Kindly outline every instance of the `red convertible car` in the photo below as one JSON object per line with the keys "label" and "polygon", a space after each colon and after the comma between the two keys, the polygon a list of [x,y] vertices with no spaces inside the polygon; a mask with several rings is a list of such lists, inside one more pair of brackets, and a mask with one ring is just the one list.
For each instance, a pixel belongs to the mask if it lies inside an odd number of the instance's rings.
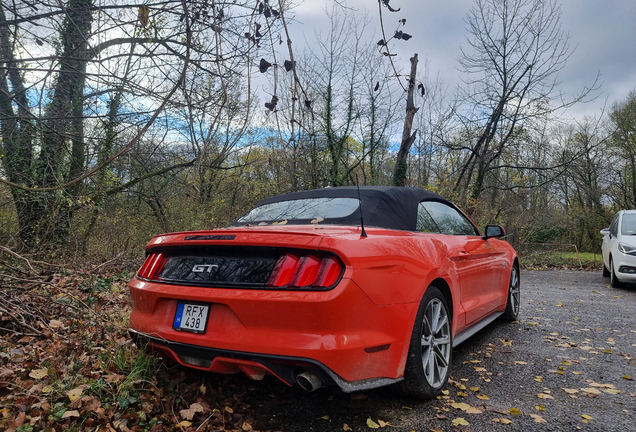
{"label": "red convertible car", "polygon": [[257,380],[271,374],[287,384],[313,390],[325,385],[335,385],[347,392],[393,384],[395,391],[415,397],[430,398],[439,394],[448,381],[453,348],[497,318],[517,319],[520,301],[519,266],[516,252],[507,242],[497,238],[505,235],[502,226],[488,225],[482,234],[459,209],[439,195],[417,188],[379,187],[340,187],[298,192],[261,200],[256,207],[224,229],[164,234],[154,237],[146,247],[146,261],[130,284],[133,309],[130,319],[130,334],[138,345],[144,345],[185,366],[218,373],[242,372]]}

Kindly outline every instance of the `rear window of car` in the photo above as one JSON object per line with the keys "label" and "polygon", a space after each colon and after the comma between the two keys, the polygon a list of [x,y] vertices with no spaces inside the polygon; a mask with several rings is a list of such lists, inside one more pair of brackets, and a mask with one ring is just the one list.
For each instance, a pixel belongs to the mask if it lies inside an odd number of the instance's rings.
{"label": "rear window of car", "polygon": [[636,235],[636,214],[629,213],[625,213],[622,218],[621,231],[621,235]]}
{"label": "rear window of car", "polygon": [[277,202],[263,205],[253,209],[236,221],[242,223],[251,223],[261,221],[278,221],[286,219],[291,220],[310,220],[320,218],[325,219],[336,218],[340,218],[349,216],[358,209],[359,203],[358,199],[352,198],[311,198]]}

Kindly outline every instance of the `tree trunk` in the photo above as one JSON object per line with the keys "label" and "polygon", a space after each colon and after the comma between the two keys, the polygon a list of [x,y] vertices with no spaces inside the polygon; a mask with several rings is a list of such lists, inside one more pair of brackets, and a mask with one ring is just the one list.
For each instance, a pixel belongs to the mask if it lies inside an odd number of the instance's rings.
{"label": "tree trunk", "polygon": [[393,179],[394,186],[405,186],[407,177],[407,162],[408,156],[411,146],[416,139],[417,129],[411,135],[411,130],[414,117],[418,109],[414,105],[413,98],[415,86],[415,81],[418,59],[417,53],[410,59],[411,67],[407,97],[406,114],[401,145],[397,155]]}

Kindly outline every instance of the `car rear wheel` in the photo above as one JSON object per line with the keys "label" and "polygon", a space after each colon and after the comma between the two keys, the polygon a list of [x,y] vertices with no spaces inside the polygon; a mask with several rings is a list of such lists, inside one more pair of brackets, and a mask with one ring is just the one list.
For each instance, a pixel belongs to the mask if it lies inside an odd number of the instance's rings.
{"label": "car rear wheel", "polygon": [[439,395],[446,385],[449,377],[452,349],[451,317],[445,297],[435,286],[429,286],[420,304],[411,338],[409,351],[404,374],[404,380],[394,385],[393,389],[398,393],[408,396],[426,399],[430,399]]}
{"label": "car rear wheel", "polygon": [[515,264],[513,264],[509,283],[508,294],[506,308],[502,316],[503,319],[509,321],[513,321],[517,320],[519,315],[520,301],[520,282],[518,266]]}
{"label": "car rear wheel", "polygon": [[615,273],[615,269],[613,263],[613,259],[610,255],[609,261],[610,267],[609,273],[610,271],[610,283],[611,287],[615,288],[619,288],[622,287],[622,283],[617,278]]}

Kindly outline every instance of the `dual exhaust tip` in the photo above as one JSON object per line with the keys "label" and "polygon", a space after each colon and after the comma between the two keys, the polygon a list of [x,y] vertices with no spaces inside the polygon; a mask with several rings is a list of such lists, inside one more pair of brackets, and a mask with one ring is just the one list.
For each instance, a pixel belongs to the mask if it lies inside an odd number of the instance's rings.
{"label": "dual exhaust tip", "polygon": [[299,386],[305,391],[312,392],[318,389],[323,386],[323,381],[318,376],[311,372],[304,372],[296,375],[296,381]]}

